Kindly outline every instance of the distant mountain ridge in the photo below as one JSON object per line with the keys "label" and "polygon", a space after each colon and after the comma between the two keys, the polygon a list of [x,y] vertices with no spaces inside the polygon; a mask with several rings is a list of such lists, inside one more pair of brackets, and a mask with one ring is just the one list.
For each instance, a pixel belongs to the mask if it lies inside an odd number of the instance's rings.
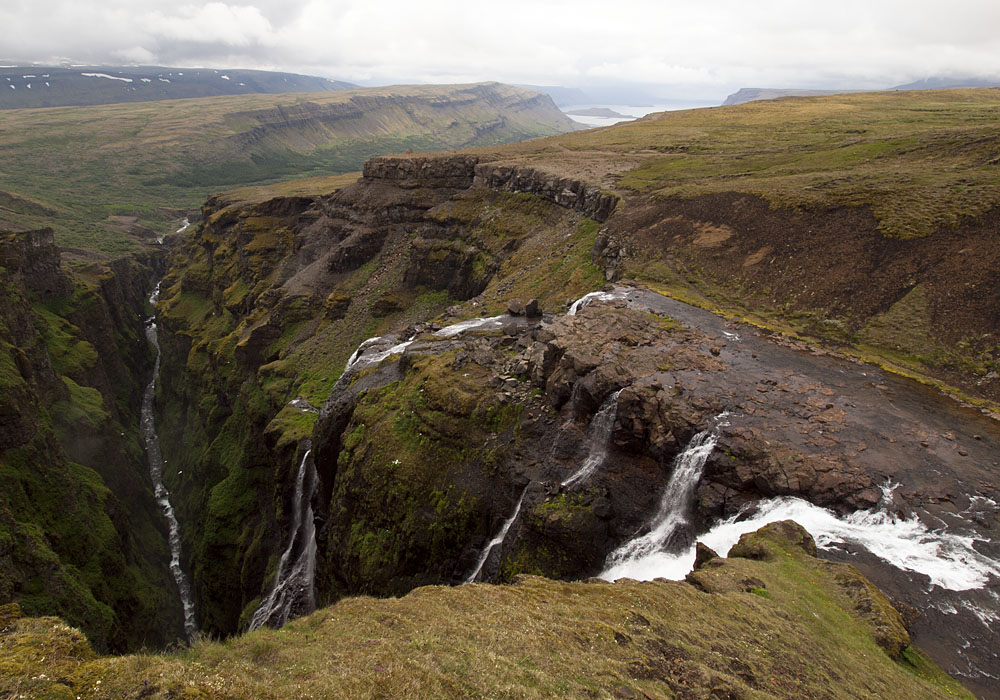
{"label": "distant mountain ridge", "polygon": [[244,94],[336,91],[359,88],[354,84],[313,76],[257,70],[137,66],[5,66],[0,69],[0,109],[11,109],[68,106],[86,106],[119,103]]}
{"label": "distant mountain ridge", "polygon": [[[742,88],[736,92],[729,95],[721,105],[726,106],[736,105],[754,101],[776,99],[786,97],[807,97],[864,92],[862,89],[822,90],[790,88]],[[919,90],[973,88],[978,88],[1000,86],[1000,77],[989,78],[969,77],[944,77],[936,76],[886,88],[886,90]]]}
{"label": "distant mountain ridge", "polygon": [[1000,77],[986,78],[969,77],[930,77],[909,83],[895,86],[890,89],[905,90],[972,88],[1000,86]]}
{"label": "distant mountain ridge", "polygon": [[591,97],[581,89],[569,87],[557,86],[542,86],[522,84],[515,84],[516,87],[532,90],[549,95],[557,106],[563,106],[584,104],[592,101]]}
{"label": "distant mountain ridge", "polygon": [[[118,253],[136,240],[149,240],[175,229],[182,211],[196,210],[210,191],[281,179],[332,175],[359,170],[368,157],[409,150],[423,152],[492,145],[572,131],[575,125],[544,94],[495,83],[440,86],[402,86],[308,93],[227,95],[192,99],[60,108],[56,110],[0,110],[0,163],[0,229],[27,230],[52,227],[59,245]],[[38,162],[60,162],[60,178],[49,178]],[[110,83],[108,78],[87,78]]]}
{"label": "distant mountain ridge", "polygon": [[787,89],[763,88],[742,88],[735,93],[730,94],[721,105],[726,106],[738,105],[754,101],[776,99],[786,97],[806,97],[821,96],[854,92],[859,90],[820,90],[791,88]]}

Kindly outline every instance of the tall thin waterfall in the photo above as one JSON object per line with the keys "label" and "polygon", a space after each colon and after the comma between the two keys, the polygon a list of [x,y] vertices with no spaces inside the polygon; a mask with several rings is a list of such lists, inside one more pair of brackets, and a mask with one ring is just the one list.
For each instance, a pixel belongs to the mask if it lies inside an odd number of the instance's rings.
{"label": "tall thin waterfall", "polygon": [[585,461],[577,471],[560,484],[563,488],[578,482],[582,482],[589,478],[605,461],[617,413],[619,395],[622,390],[618,390],[611,395],[601,406],[591,422],[590,433],[591,449]]}
{"label": "tall thin waterfall", "polygon": [[[154,494],[168,524],[168,540],[171,556],[169,568],[178,587],[184,615],[185,634],[189,642],[194,641],[198,634],[193,597],[189,583],[181,566],[181,548],[180,527],[169,499],[169,494],[162,480],[163,457],[154,423],[154,407],[155,387],[160,371],[160,349],[158,338],[156,319],[155,315],[146,322],[146,337],[156,349],[156,356],[152,376],[144,391],[140,417],[141,429],[145,443],[151,479],[154,487]],[[158,300],[160,286],[158,283],[148,299],[152,305]]]}
{"label": "tall thin waterfall", "polygon": [[716,444],[719,435],[713,430],[706,430],[695,435],[684,450],[674,460],[673,471],[662,496],[658,510],[647,533],[625,543],[610,554],[602,578],[613,579],[629,575],[631,567],[645,558],[667,549],[673,544],[676,537],[688,523],[688,518],[694,491],[700,480],[706,462]]}
{"label": "tall thin waterfall", "polygon": [[465,583],[471,583],[475,581],[480,574],[484,566],[494,549],[502,545],[511,527],[516,520],[521,509],[528,487],[526,486],[521,495],[512,514],[503,524],[499,532],[483,549],[475,567],[472,572],[467,578]]}
{"label": "tall thin waterfall", "polygon": [[299,463],[293,499],[292,526],[290,530],[288,543],[280,559],[271,591],[255,612],[248,629],[256,629],[266,625],[277,628],[286,623],[291,617],[306,614],[315,610],[316,606],[314,585],[316,554],[315,524],[311,501],[315,490],[317,479],[314,463],[309,458],[312,450],[307,450]]}

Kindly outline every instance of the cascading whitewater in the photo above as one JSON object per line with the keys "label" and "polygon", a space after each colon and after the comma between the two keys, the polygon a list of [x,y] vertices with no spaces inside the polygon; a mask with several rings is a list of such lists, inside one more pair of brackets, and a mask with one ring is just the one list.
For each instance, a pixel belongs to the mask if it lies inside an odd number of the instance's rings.
{"label": "cascading whitewater", "polygon": [[309,458],[312,450],[306,450],[298,467],[292,506],[292,526],[290,530],[288,543],[280,559],[271,591],[255,612],[249,625],[250,631],[266,625],[277,628],[285,624],[290,618],[314,611],[316,607],[314,582],[317,545],[316,545],[314,516],[311,502],[317,482],[317,476],[313,462]]}
{"label": "cascading whitewater", "polygon": [[[156,350],[156,355],[152,376],[144,391],[141,408],[141,430],[144,438],[150,473],[154,488],[154,494],[168,524],[168,540],[171,556],[169,568],[178,587],[184,615],[185,634],[189,642],[194,641],[198,634],[193,598],[190,586],[181,565],[181,548],[180,527],[169,499],[169,494],[162,479],[163,458],[154,422],[154,407],[155,387],[159,376],[160,366],[160,349],[157,332],[156,317],[154,316],[147,320],[146,329],[146,337]],[[155,304],[158,299],[160,286],[158,283],[149,297],[150,304]]]}
{"label": "cascading whitewater", "polygon": [[516,520],[520,512],[528,487],[526,486],[521,495],[512,514],[503,524],[497,535],[492,539],[482,551],[475,567],[472,572],[465,581],[465,583],[472,583],[478,578],[484,566],[494,549],[502,545],[511,527]]}
{"label": "cascading whitewater", "polygon": [[568,310],[568,315],[574,316],[582,309],[594,301],[610,301],[623,298],[628,291],[622,288],[609,292],[605,292],[601,291],[588,293],[573,303]]}
{"label": "cascading whitewater", "polygon": [[600,576],[611,580],[631,575],[631,571],[642,561],[670,547],[677,535],[688,522],[688,516],[694,491],[700,479],[706,462],[716,444],[718,436],[714,429],[696,433],[683,452],[675,458],[672,473],[662,497],[657,513],[648,532],[622,545],[609,555],[606,569]]}
{"label": "cascading whitewater", "polygon": [[[377,364],[388,357],[395,354],[401,354],[414,342],[416,335],[403,342],[396,343],[391,335],[389,336],[377,336],[364,340],[349,358],[341,375],[341,380],[355,371]],[[433,332],[432,335],[437,338],[451,338],[472,330],[496,330],[502,328],[505,323],[512,318],[508,315],[501,315],[493,317],[476,318],[454,324]],[[369,352],[369,348],[381,346],[384,349]]]}
{"label": "cascading whitewater", "polygon": [[604,463],[607,453],[617,413],[619,395],[622,390],[617,390],[601,406],[591,422],[590,432],[591,450],[581,467],[572,475],[561,483],[561,487],[567,487],[575,483],[585,481]]}

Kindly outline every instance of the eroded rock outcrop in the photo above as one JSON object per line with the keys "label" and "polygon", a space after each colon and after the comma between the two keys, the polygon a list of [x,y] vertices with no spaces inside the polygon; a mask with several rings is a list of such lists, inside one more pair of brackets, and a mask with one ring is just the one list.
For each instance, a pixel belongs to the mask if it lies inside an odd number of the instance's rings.
{"label": "eroded rock outcrop", "polygon": [[477,186],[489,187],[506,191],[534,194],[565,207],[576,210],[593,219],[603,222],[613,213],[619,201],[618,197],[612,193],[604,192],[600,188],[572,178],[561,177],[535,168],[516,165],[481,163],[475,168],[475,182]]}
{"label": "eroded rock outcrop", "polygon": [[503,163],[481,162],[478,156],[464,155],[448,156],[391,156],[371,159],[365,163],[363,174],[366,179],[390,181],[404,188],[429,187],[448,187],[463,188],[473,186],[509,192],[532,194],[601,222],[605,221],[614,211],[619,201],[618,196],[577,179],[559,176],[531,167]]}
{"label": "eroded rock outcrop", "polygon": [[[316,420],[293,408],[297,399],[321,405],[347,358],[368,335],[390,332],[404,341],[426,320],[458,302],[478,297],[504,271],[507,283],[526,274],[516,262],[503,269],[524,244],[549,246],[557,257],[590,252],[594,225],[575,211],[537,197],[472,187],[476,158],[405,156],[372,159],[359,181],[325,197],[285,197],[241,207],[211,199],[204,209],[202,225],[177,247],[171,273],[165,278],[159,314],[163,353],[161,438],[168,464],[166,478],[182,522],[195,592],[204,613],[202,628],[227,634],[244,622],[272,574],[271,555],[282,546],[296,446]],[[448,542],[456,545],[461,561],[438,554],[426,571],[419,570],[418,547],[390,567],[372,554],[380,527],[337,530],[341,522],[319,529],[321,539],[342,543],[338,561],[321,570],[322,592],[329,599],[345,590],[402,591],[420,583],[461,578],[467,557],[469,519],[451,526]],[[332,439],[316,434],[317,466],[324,485],[318,492],[317,513],[334,497],[339,448],[325,461],[323,445]],[[566,291],[556,284],[532,306],[533,320]],[[486,506],[499,512],[510,505],[501,497]],[[489,525],[488,517],[474,519],[477,534]],[[218,446],[201,452],[187,449],[192,443]],[[444,489],[420,493],[421,502]],[[456,431],[469,428],[456,417]],[[416,542],[412,533],[398,541]],[[380,585],[373,571],[386,575]]]}

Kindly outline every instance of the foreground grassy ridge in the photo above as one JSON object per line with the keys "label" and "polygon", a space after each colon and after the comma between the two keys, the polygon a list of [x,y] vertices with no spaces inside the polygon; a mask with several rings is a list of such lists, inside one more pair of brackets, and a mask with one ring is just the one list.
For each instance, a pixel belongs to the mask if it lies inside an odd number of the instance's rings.
{"label": "foreground grassy ridge", "polygon": [[936,227],[954,225],[961,216],[974,216],[1000,204],[1000,138],[995,127],[1000,118],[1000,88],[866,93],[760,101],[736,106],[663,113],[613,127],[591,130],[500,149],[499,157],[529,157],[542,167],[598,181],[609,173],[617,173],[616,184],[623,189],[667,197],[687,197],[720,192],[740,192],[760,195],[777,207],[871,206],[885,234],[902,237],[929,235]]}
{"label": "foreground grassy ridge", "polygon": [[176,654],[96,658],[78,633],[53,618],[10,620],[0,638],[0,693],[51,698],[381,698],[404,697],[470,698],[627,697],[670,698],[973,698],[914,648],[906,647],[895,662],[883,647],[906,642],[897,617],[851,566],[819,561],[775,531],[754,535],[743,553],[754,558],[717,559],[699,573],[705,591],[683,582],[564,583],[529,576],[510,586],[423,587],[400,599],[350,598],[277,630],[261,630],[223,642],[202,642]]}
{"label": "foreground grassy ridge", "polygon": [[495,144],[569,130],[569,121],[552,105],[530,91],[497,84],[454,86],[407,86],[309,94],[247,95],[97,106],[3,111],[0,115],[0,225],[34,228],[53,226],[60,244],[110,252],[129,249],[138,237],[167,232],[184,211],[195,210],[211,191],[229,186],[306,176],[357,171],[366,158],[383,153],[412,149],[422,151]]}

